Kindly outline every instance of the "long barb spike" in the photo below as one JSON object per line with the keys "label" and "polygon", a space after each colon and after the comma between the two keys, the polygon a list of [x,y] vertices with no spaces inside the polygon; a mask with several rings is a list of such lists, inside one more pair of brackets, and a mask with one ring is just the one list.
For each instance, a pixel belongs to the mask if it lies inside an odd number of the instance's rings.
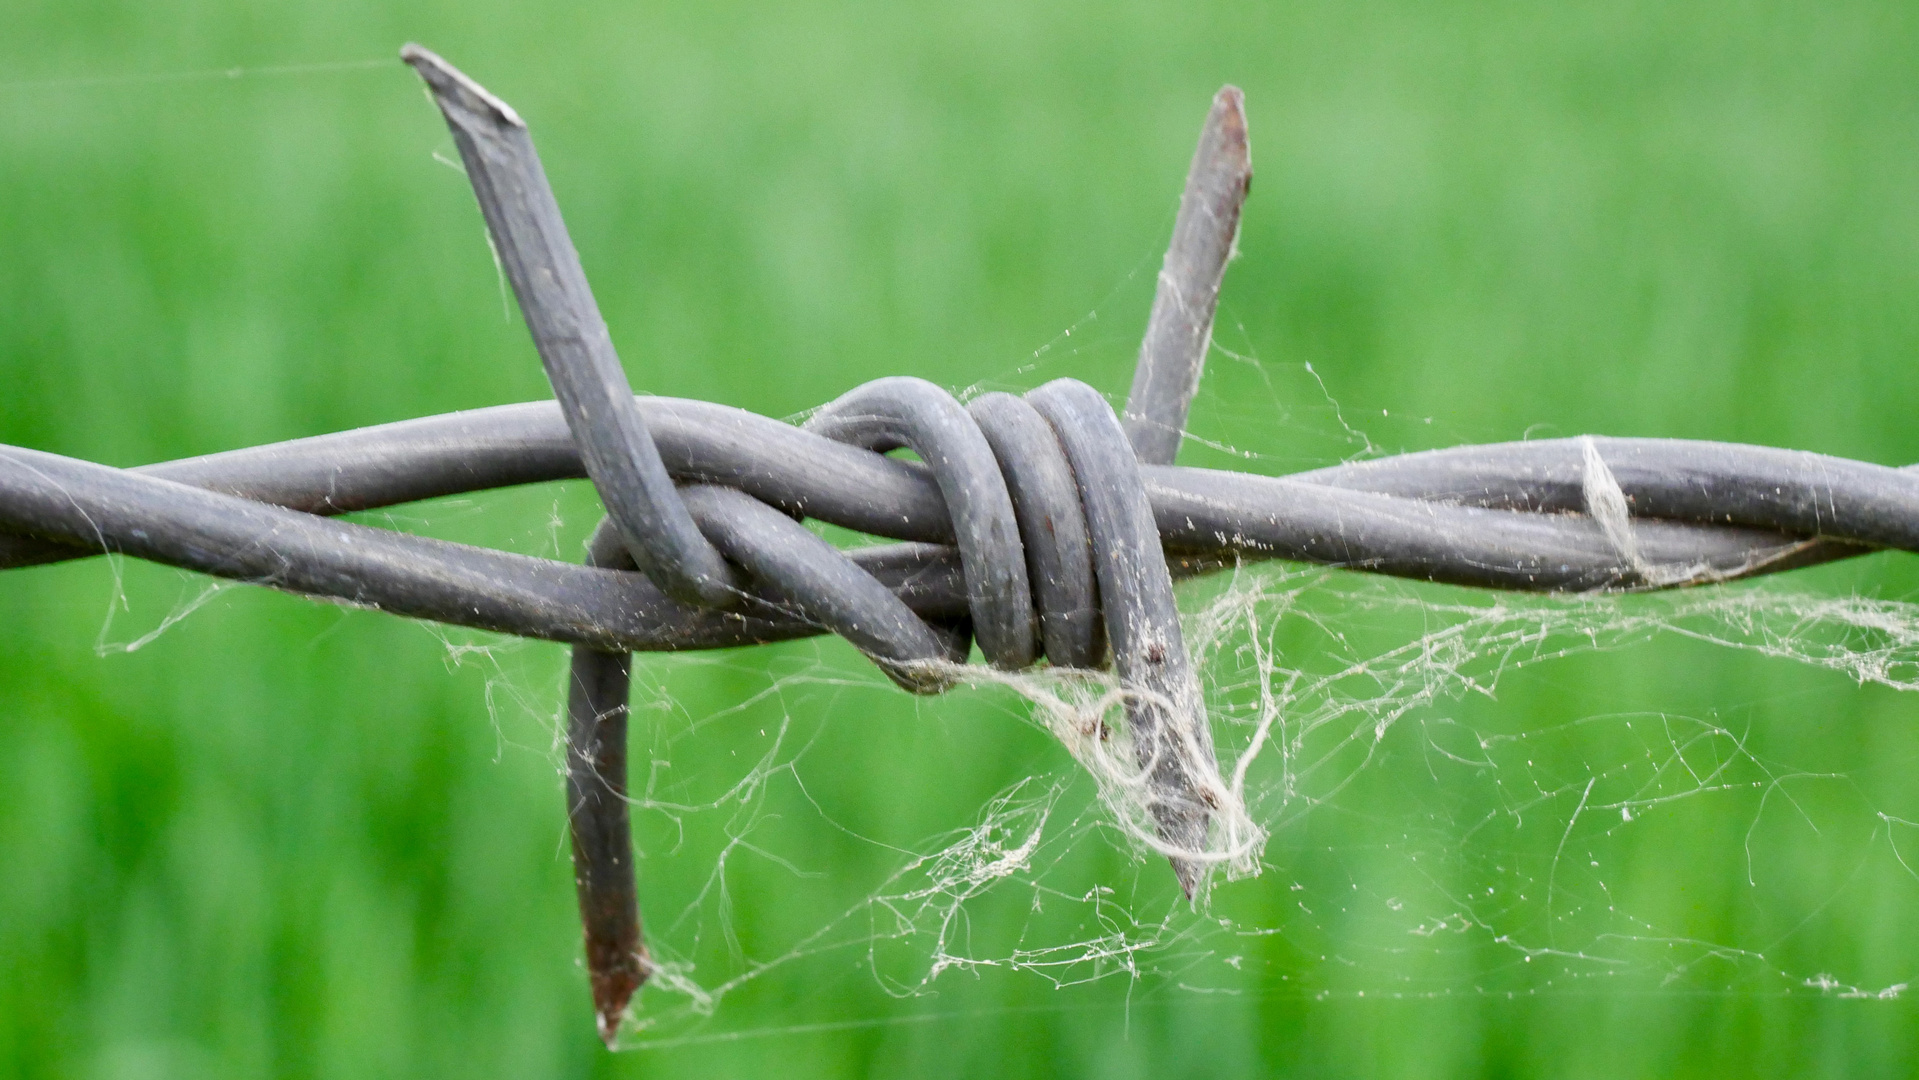
{"label": "long barb spike", "polygon": [[1158,280],[1155,298],[1122,422],[1142,464],[1172,465],[1183,437],[1187,415],[1205,364],[1222,277],[1235,249],[1241,213],[1252,175],[1243,93],[1229,84],[1216,94],[1194,155],[1173,233]]}
{"label": "long barb spike", "polygon": [[702,535],[677,494],[639,410],[524,121],[510,107],[428,49],[409,44],[400,53],[427,84],[454,137],[497,252],[594,485],[640,569],[665,592],[685,602],[726,608],[739,599],[743,583]]}

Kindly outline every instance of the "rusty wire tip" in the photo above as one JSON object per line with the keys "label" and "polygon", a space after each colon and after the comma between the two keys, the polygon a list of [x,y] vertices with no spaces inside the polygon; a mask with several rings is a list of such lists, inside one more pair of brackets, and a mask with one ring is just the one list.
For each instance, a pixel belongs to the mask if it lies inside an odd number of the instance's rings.
{"label": "rusty wire tip", "polygon": [[[568,703],[566,782],[569,826],[585,955],[596,1018],[602,1040],[611,1048],[629,1001],[649,972],[640,922],[627,791],[627,758],[631,660],[628,654],[576,648],[573,658]],[[589,544],[588,564],[615,570],[631,570],[633,564],[615,529],[602,526]]]}
{"label": "rusty wire tip", "polygon": [[416,70],[431,91],[437,103],[445,110],[452,104],[471,112],[488,112],[499,122],[522,129],[526,126],[515,110],[434,52],[414,43],[407,43],[400,51],[401,59]]}
{"label": "rusty wire tip", "polygon": [[1186,900],[1190,903],[1195,902],[1205,875],[1205,866],[1197,861],[1174,858],[1171,861],[1175,876]]}
{"label": "rusty wire tip", "polygon": [[1229,259],[1237,255],[1239,211],[1250,191],[1253,174],[1250,150],[1250,138],[1243,91],[1228,83],[1216,93],[1202,136],[1198,152],[1207,152],[1209,142],[1217,163],[1217,174],[1225,198],[1231,206],[1233,222],[1230,230]]}
{"label": "rusty wire tip", "polygon": [[645,978],[648,969],[643,952],[628,955],[629,963],[619,965],[611,970],[594,972],[591,977],[597,1029],[600,1038],[609,1050],[617,1050],[619,1033],[632,998]]}
{"label": "rusty wire tip", "polygon": [[1207,134],[1217,133],[1224,145],[1231,148],[1231,153],[1239,162],[1240,181],[1242,185],[1250,182],[1251,172],[1248,129],[1245,111],[1245,101],[1243,89],[1229,83],[1223,85],[1215,94],[1206,127]]}
{"label": "rusty wire tip", "polygon": [[1213,162],[1210,172],[1223,192],[1230,194],[1235,190],[1242,202],[1250,186],[1253,172],[1250,156],[1250,138],[1243,91],[1235,85],[1225,84],[1216,92],[1195,153],[1195,166],[1203,158]]}
{"label": "rusty wire tip", "polygon": [[[1183,769],[1176,775],[1155,775],[1154,783],[1166,801],[1152,808],[1156,835],[1171,849],[1166,856],[1184,896],[1190,905],[1199,906],[1206,892],[1213,864],[1204,857],[1212,815],[1203,794],[1205,785]],[[1204,714],[1190,718],[1204,724]],[[1207,755],[1212,752],[1209,738],[1206,745]]]}

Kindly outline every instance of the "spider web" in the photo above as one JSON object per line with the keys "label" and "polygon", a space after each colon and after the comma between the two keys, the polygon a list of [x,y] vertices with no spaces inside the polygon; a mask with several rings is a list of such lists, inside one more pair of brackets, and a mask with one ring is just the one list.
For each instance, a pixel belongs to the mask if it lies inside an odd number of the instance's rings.
{"label": "spider web", "polygon": [[[1053,1001],[1052,1007],[1183,995],[1405,997],[1618,993],[1901,996],[1919,960],[1866,927],[1901,923],[1919,904],[1917,809],[1885,764],[1907,759],[1904,693],[1919,689],[1919,605],[1822,587],[1821,572],[1655,595],[1543,597],[1423,585],[1333,570],[1264,563],[1181,587],[1187,638],[1202,672],[1222,773],[1236,801],[1215,831],[1216,885],[1194,906],[1183,902],[1129,791],[1121,704],[1110,679],[1044,671],[1010,676],[976,667],[966,688],[932,702],[907,702],[831,645],[791,652],[744,703],[706,712],[680,688],[727,661],[681,657],[650,661],[657,767],[634,804],[674,855],[708,870],[676,908],[655,905],[647,933],[660,966],[628,1038],[639,1048],[770,1033],[727,1002],[763,981],[818,988],[858,978],[894,997],[939,998],[957,985],[999,978],[1000,1000]],[[1290,455],[1203,442],[1211,454],[1283,469],[1383,453],[1307,364],[1285,369],[1216,345],[1216,356],[1240,377],[1200,410],[1258,412],[1258,428],[1287,431]],[[1028,383],[1126,345],[1100,342],[1090,315],[1003,383]],[[1002,784],[973,797],[937,798],[957,763],[998,742],[1021,747]],[[873,786],[891,798],[942,803],[942,829],[871,831]],[[765,733],[758,758],[688,784],[687,756],[711,762],[728,726]],[[792,922],[782,940],[757,910],[813,890],[843,898],[827,917]],[[881,735],[892,758],[847,770],[846,748],[894,725],[932,729],[933,736]],[[850,861],[819,850],[820,833],[837,834]],[[1888,740],[1881,756],[1858,748],[1859,738]],[[1431,441],[1431,418],[1401,417]]]}
{"label": "spider web", "polygon": [[[1108,675],[967,667],[963,687],[934,700],[906,697],[839,641],[636,659],[631,784],[647,944],[657,966],[630,1019],[626,1044],[643,1049],[811,1029],[754,1027],[758,1000],[815,995],[822,1027],[898,1021],[897,999],[1016,1000],[1059,1009],[1184,996],[1421,997],[1616,992],[1900,997],[1919,961],[1876,932],[1919,914],[1919,812],[1895,774],[1919,749],[1901,742],[1919,677],[1919,605],[1811,585],[1833,571],[1645,596],[1540,597],[1433,586],[1290,564],[1256,564],[1181,586],[1186,636],[1201,672],[1228,801],[1214,834],[1215,884],[1191,905],[1181,895],[1139,808],[1119,689]],[[542,753],[560,774],[560,650],[437,628],[451,665],[478,665],[500,744]],[[1280,425],[1322,441],[1314,462],[1211,443],[1211,452],[1285,467],[1380,452],[1306,366],[1284,373],[1246,354],[1219,351],[1275,400],[1304,396],[1281,376],[1318,386],[1325,405],[1280,412]],[[451,500],[375,517],[414,530],[514,516],[516,547],[561,558],[592,509],[578,485],[557,501],[503,511],[516,497]],[[172,612],[151,632],[101,649],[141,648],[219,592],[184,586]],[[113,608],[130,607],[116,575]]]}
{"label": "spider web", "polygon": [[[1659,846],[1639,838],[1712,817],[1740,850],[1737,886],[1785,906],[1770,922],[1806,922],[1849,881],[1826,879],[1826,896],[1792,907],[1794,834],[1811,829],[1828,863],[1852,861],[1851,877],[1898,875],[1906,904],[1919,897],[1908,859],[1914,823],[1871,804],[1843,773],[1797,767],[1756,750],[1752,730],[1708,717],[1645,711],[1598,713],[1541,729],[1485,709],[1490,722],[1453,708],[1468,699],[1494,700],[1503,679],[1587,654],[1637,651],[1673,639],[1822,668],[1901,691],[1919,687],[1919,608],[1899,602],[1813,596],[1771,586],[1723,587],[1670,596],[1564,599],[1480,595],[1385,583],[1324,570],[1242,569],[1194,606],[1187,630],[1204,665],[1223,768],[1270,840],[1241,881],[1222,884],[1196,909],[1151,879],[1170,876],[1139,840],[1138,829],[1068,756],[995,792],[969,820],[916,846],[859,838],[891,855],[882,874],[842,910],[769,956],[742,946],[737,912],[841,877],[783,843],[791,787],[828,828],[845,831],[825,799],[809,793],[826,734],[798,718],[814,709],[890,723],[859,698],[891,692],[876,681],[806,672],[774,677],[757,698],[697,720],[667,703],[673,678],[655,673],[656,738],[651,777],[636,781],[636,814],[672,823],[686,855],[713,868],[678,912],[655,911],[649,937],[661,965],[639,1014],[642,1033],[722,1011],[726,997],[785,968],[841,953],[892,995],[930,994],[961,972],[1010,971],[1061,989],[1107,980],[1243,992],[1278,981],[1315,994],[1533,993],[1592,985],[1898,996],[1906,980],[1860,985],[1844,971],[1799,970],[1770,955],[1790,924],[1729,938],[1698,936],[1669,913],[1674,897],[1631,877],[1622,859]],[[1088,712],[1122,723],[1098,679],[1000,675],[968,691],[1071,743]],[[781,723],[716,796],[692,801],[678,794],[697,786],[666,781],[690,746],[777,704]],[[733,886],[734,862],[745,857],[785,867],[791,881],[770,893]],[[724,820],[719,850],[688,851],[701,819]],[[1415,619],[1425,632],[1382,650],[1370,640]],[[1119,862],[1124,872],[1105,882],[1091,869]],[[1236,916],[1246,906],[1266,908],[1259,922]],[[675,657],[661,668],[707,666]],[[1248,975],[1254,942],[1263,971]]]}

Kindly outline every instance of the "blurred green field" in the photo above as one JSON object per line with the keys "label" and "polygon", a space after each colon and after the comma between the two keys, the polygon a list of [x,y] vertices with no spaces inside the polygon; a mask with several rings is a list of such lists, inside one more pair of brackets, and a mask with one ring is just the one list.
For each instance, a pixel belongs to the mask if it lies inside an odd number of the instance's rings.
{"label": "blurred green field", "polygon": [[[635,387],[790,417],[883,373],[1014,390],[1067,374],[1123,394],[1198,123],[1221,82],[1246,89],[1257,172],[1184,462],[1283,472],[1372,453],[1577,432],[1734,439],[1907,464],[1919,447],[1919,6],[1894,3],[1068,4],[330,5],[14,0],[0,10],[0,441],[124,465],[549,394],[500,282],[443,124],[395,53],[417,39],[479,77],[527,116]],[[553,735],[563,651],[423,626],[137,564],[95,561],[0,575],[0,1064],[5,1076],[736,1076],[1894,1076],[1919,1072],[1910,982],[1919,981],[1919,696],[1691,635],[1632,631],[1407,710],[1378,736],[1337,704],[1400,691],[1362,676],[1300,701],[1363,735],[1255,770],[1272,836],[1262,876],[1220,886],[1206,916],[1180,909],[1166,868],[1115,841],[1068,756],[999,690],[909,701],[836,641],[643,663],[634,750],[659,804],[637,817],[649,941],[716,1002],[649,986],[623,1055],[598,1046],[581,969]],[[1336,574],[1269,577],[1282,660],[1309,675],[1418,641],[1484,596]],[[579,484],[404,507],[369,522],[573,559],[597,509]],[[1727,592],[1793,621],[1792,595],[1909,599],[1919,581],[1911,556],[1882,555]],[[1034,868],[957,902],[941,854],[983,822],[993,843],[1042,837]],[[1792,638],[1885,652],[1911,678],[1914,623],[1848,630],[1808,617]],[[1600,622],[1676,610],[1633,599],[1602,610],[1520,603],[1516,619]],[[1212,668],[1224,717],[1253,694],[1232,638]]]}

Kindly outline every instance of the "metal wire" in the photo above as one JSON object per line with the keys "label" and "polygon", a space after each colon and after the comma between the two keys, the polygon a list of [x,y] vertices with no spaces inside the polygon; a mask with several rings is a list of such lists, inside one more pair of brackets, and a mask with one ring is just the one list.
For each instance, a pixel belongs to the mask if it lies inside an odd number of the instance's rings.
{"label": "metal wire", "polygon": [[[0,446],[0,570],[112,552],[389,613],[575,645],[568,706],[567,796],[587,957],[601,1034],[611,1044],[629,1000],[650,970],[640,933],[626,796],[626,722],[631,652],[717,648],[832,633],[849,640],[909,692],[939,692],[974,639],[995,666],[1116,667],[1156,829],[1189,896],[1202,885],[1215,767],[1196,676],[1180,633],[1172,581],[1254,559],[1283,558],[1462,585],[1544,592],[1669,588],[1753,576],[1888,548],[1919,551],[1919,473],[1797,451],[1661,439],[1578,439],[1453,448],[1272,477],[1172,466],[1208,347],[1214,308],[1251,175],[1242,98],[1229,86],[1214,99],[1192,166],[1129,399],[1119,414],[1091,386],[1060,379],[1022,397],[993,393],[964,404],[923,379],[885,378],[850,391],[798,427],[722,405],[632,395],[523,121],[507,106],[429,51],[408,45],[402,56],[421,73],[447,120],[558,400],[456,413],[122,470],[24,448]],[[586,476],[608,508],[580,566],[328,520],[333,515],[440,496]],[[841,552],[799,523],[807,517],[901,542]],[[886,456],[910,447],[918,462]]]}

